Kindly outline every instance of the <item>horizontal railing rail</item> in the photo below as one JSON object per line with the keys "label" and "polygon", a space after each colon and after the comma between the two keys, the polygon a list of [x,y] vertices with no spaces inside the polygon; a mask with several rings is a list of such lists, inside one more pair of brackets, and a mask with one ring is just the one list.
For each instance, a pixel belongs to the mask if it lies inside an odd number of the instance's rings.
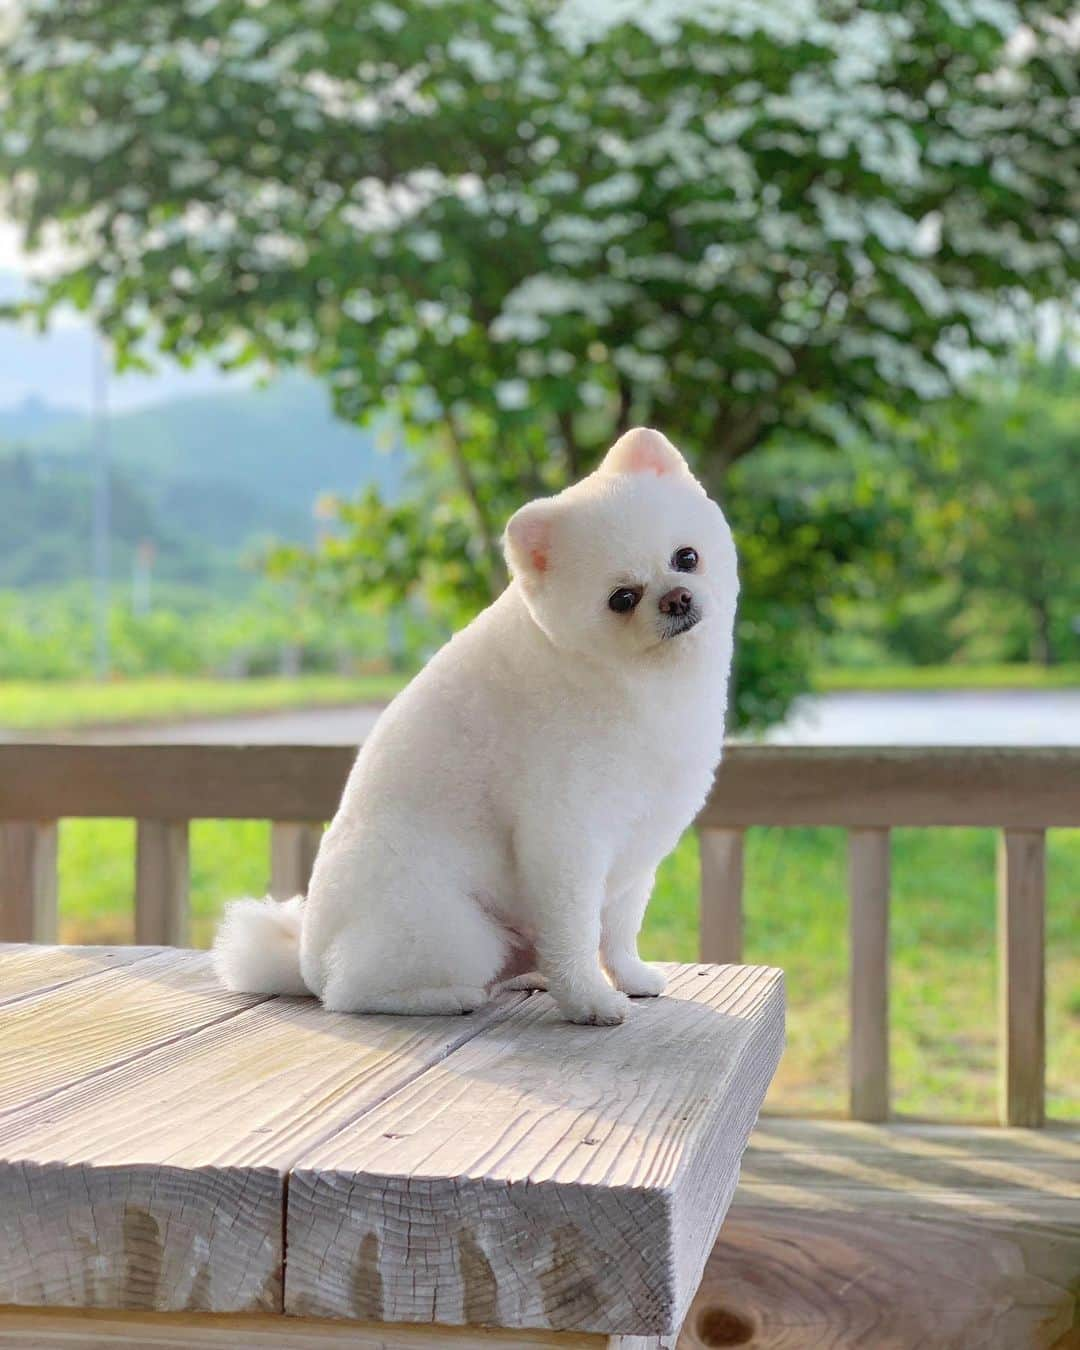
{"label": "horizontal railing rail", "polygon": [[[744,833],[751,826],[839,826],[848,829],[851,957],[850,1111],[855,1118],[876,1122],[889,1115],[889,957],[890,829],[903,826],[976,826],[1000,829],[998,888],[1000,1047],[999,1117],[1003,1124],[1035,1126],[1043,1123],[1045,1094],[1045,829],[1080,826],[1080,748],[807,748],[731,745],[697,824],[701,854],[700,955],[706,961],[742,960]],[[324,822],[333,815],[355,754],[355,747],[51,744],[0,745],[0,940],[53,941],[57,932],[57,822],[64,817],[128,817],[136,820],[135,939],[138,943],[183,945],[188,925],[188,824],[191,819],[263,819],[271,821],[271,893],[282,899],[305,890]]]}

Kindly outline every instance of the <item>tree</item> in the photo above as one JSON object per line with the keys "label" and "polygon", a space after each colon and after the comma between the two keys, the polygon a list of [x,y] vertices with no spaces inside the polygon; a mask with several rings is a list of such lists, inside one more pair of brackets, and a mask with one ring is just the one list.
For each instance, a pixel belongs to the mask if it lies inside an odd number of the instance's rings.
{"label": "tree", "polygon": [[489,593],[503,583],[496,545],[505,482],[516,499],[576,476],[631,421],[654,421],[689,451],[716,493],[734,464],[779,431],[829,439],[872,421],[878,404],[906,413],[953,391],[956,352],[1002,347],[1028,304],[1068,294],[1076,282],[1078,165],[1068,4],[975,0],[925,0],[915,6],[681,0],[641,6],[594,0],[264,0],[75,0],[61,7],[29,0],[2,53],[8,77],[0,111],[0,182],[32,245],[57,225],[77,253],[39,298],[40,313],[66,300],[95,310],[124,362],[155,345],[185,360],[208,348],[227,361],[304,362],[330,382],[340,412],[355,419],[392,404],[452,474],[478,575]]}
{"label": "tree", "polygon": [[986,390],[974,404],[935,418],[933,442],[916,461],[916,517],[925,546],[924,560],[951,588],[956,610],[951,627],[961,643],[978,641],[989,627],[1003,655],[1050,665],[1078,647],[1076,625],[1080,615],[1080,381],[1063,356],[1052,365],[1030,365]]}
{"label": "tree", "polygon": [[1034,662],[1046,665],[1080,656],[1080,393],[1080,375],[1063,348],[1053,362],[1041,362],[1026,354],[973,383],[973,398],[936,408],[919,427],[908,425],[883,457],[880,447],[857,446],[847,455],[856,478],[887,495],[889,540],[876,570],[862,570],[856,582],[826,604],[827,654],[837,664],[888,662],[908,664]]}

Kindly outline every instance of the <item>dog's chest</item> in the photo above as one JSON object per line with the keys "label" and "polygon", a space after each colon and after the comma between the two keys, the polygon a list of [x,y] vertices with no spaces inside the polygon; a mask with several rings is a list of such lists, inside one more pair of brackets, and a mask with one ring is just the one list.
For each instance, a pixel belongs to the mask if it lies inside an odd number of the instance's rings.
{"label": "dog's chest", "polygon": [[638,822],[638,829],[654,815],[682,817],[692,814],[700,805],[722,751],[723,709],[675,702],[668,706],[654,699],[644,708],[638,708],[615,728],[606,727],[600,744],[594,741],[596,769],[602,781],[596,783],[597,801],[610,818]]}

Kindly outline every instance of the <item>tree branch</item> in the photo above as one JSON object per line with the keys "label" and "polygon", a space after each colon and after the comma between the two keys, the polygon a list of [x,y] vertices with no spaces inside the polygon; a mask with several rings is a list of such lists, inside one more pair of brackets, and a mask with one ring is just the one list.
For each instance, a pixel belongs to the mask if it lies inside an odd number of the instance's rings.
{"label": "tree branch", "polygon": [[625,376],[620,373],[618,378],[619,401],[616,422],[616,437],[620,436],[629,428],[632,405],[632,390]]}
{"label": "tree branch", "polygon": [[489,589],[493,599],[499,594],[508,580],[505,563],[486,508],[478,489],[457,424],[452,414],[447,410],[445,417],[450,451],[459,483],[471,505],[483,546],[491,564],[489,575]]}
{"label": "tree branch", "polygon": [[573,426],[573,414],[568,410],[560,410],[557,414],[557,420],[565,451],[569,477],[570,481],[576,481],[581,475],[580,453]]}

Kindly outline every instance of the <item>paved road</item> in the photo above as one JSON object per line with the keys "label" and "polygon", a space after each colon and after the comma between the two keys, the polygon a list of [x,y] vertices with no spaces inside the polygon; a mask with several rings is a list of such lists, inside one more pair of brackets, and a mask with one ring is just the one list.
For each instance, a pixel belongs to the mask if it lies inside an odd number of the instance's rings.
{"label": "paved road", "polygon": [[867,744],[954,745],[992,744],[1003,745],[1080,745],[1080,690],[1039,691],[1029,690],[937,691],[838,693],[801,700],[785,723],[771,730],[767,739],[772,743],[850,745]]}
{"label": "paved road", "polygon": [[[802,700],[786,723],[772,730],[766,739],[777,744],[931,744],[1080,745],[1080,690],[1054,691],[957,691],[838,693]],[[138,742],[347,744],[360,742],[368,734],[381,709],[375,704],[342,708],[329,708],[201,720],[90,732],[66,739]]]}
{"label": "paved road", "polygon": [[175,723],[147,724],[131,727],[108,728],[64,736],[68,740],[136,743],[327,744],[335,745],[358,743],[368,735],[384,705],[365,704],[347,707],[294,710],[273,713],[198,719]]}

